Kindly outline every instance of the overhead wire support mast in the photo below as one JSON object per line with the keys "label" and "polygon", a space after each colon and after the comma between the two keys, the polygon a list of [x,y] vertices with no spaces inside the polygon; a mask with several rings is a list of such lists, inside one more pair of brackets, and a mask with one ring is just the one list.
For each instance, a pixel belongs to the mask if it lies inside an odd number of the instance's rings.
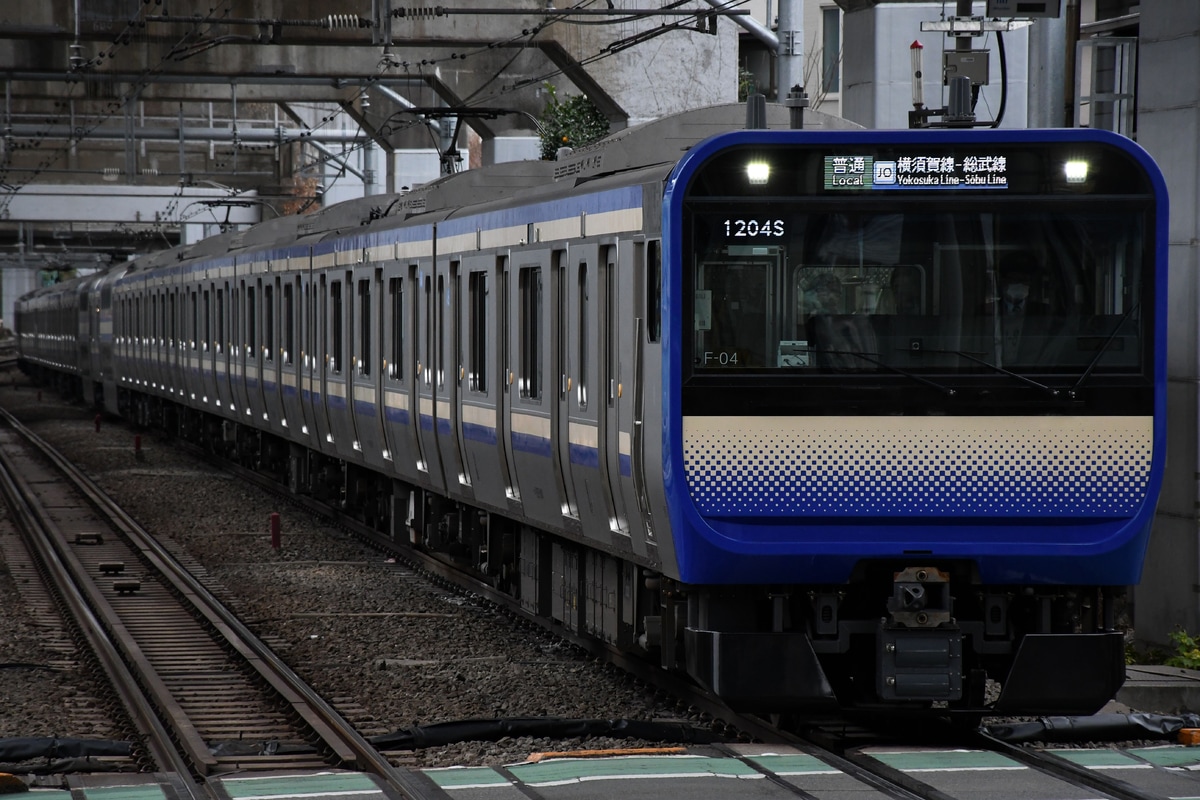
{"label": "overhead wire support mast", "polygon": [[[963,0],[960,4],[960,14],[940,21],[921,21],[920,26],[921,32],[939,32],[957,40],[957,49],[943,53],[943,79],[951,95],[943,108],[927,108],[924,104],[922,81],[924,77],[922,62],[923,48],[919,41],[914,41],[910,47],[913,77],[913,108],[908,114],[910,128],[998,127],[1002,121],[1007,101],[1007,66],[1003,34],[1033,25],[1032,19],[988,19],[962,13],[970,8],[970,0]],[[987,51],[975,51],[970,48],[970,39],[992,32],[996,33],[1000,59],[1001,81],[1000,109],[994,120],[980,121],[976,119],[974,108],[980,87],[987,82]],[[979,56],[983,56],[981,68],[973,78],[966,74],[949,75],[952,70],[957,71],[977,60]],[[942,117],[940,122],[930,121],[934,117]],[[957,56],[953,61],[946,57],[951,55]]]}

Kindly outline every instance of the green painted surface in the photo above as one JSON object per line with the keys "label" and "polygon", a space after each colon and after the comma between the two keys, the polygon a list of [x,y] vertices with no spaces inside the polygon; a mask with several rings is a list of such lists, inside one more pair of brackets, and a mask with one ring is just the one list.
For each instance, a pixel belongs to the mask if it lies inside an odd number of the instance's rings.
{"label": "green painted surface", "polygon": [[1145,748],[1131,748],[1128,752],[1133,755],[1155,765],[1165,767],[1184,767],[1200,765],[1200,747],[1178,745],[1172,746]]}
{"label": "green painted surface", "polygon": [[499,786],[508,784],[509,780],[489,767],[469,767],[467,768],[456,768],[423,770],[422,774],[434,781],[438,786],[444,789],[461,788],[467,786]]}
{"label": "green painted surface", "polygon": [[1146,766],[1145,763],[1124,753],[1107,750],[1074,750],[1067,749],[1048,751],[1058,757],[1077,765],[1090,768],[1103,767],[1128,767],[1133,768]]}
{"label": "green painted surface", "polygon": [[523,764],[510,767],[510,771],[523,782],[532,786],[620,777],[649,777],[654,776],[693,777],[709,775],[727,777],[756,777],[760,774],[739,760],[724,758],[677,756],[641,756],[598,759],[555,759],[535,764]]}
{"label": "green painted surface", "polygon": [[774,774],[781,775],[808,774],[826,772],[840,772],[814,756],[804,754],[790,754],[788,755],[772,755],[748,756],[747,760],[760,765]]}
{"label": "green painted surface", "polygon": [[1000,754],[983,751],[941,751],[929,750],[925,751],[888,753],[884,752],[866,752],[872,757],[889,766],[902,771],[977,770],[1023,769],[1021,764]]}
{"label": "green painted surface", "polygon": [[300,776],[250,779],[236,778],[222,778],[221,782],[228,794],[234,799],[252,797],[285,797],[306,794],[352,793],[359,794],[374,793],[382,795],[382,790],[370,777],[362,773],[346,772]]}
{"label": "green painted surface", "polygon": [[109,797],[118,800],[164,800],[165,796],[160,786],[156,784],[142,784],[144,785],[128,786],[88,787],[84,791],[86,796],[91,800],[104,800]]}

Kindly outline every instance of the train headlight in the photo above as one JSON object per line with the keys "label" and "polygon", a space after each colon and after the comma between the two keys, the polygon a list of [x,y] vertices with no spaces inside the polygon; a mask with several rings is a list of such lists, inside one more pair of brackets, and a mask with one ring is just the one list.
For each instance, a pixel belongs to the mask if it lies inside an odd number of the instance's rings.
{"label": "train headlight", "polygon": [[1088,162],[1079,160],[1071,160],[1064,163],[1064,176],[1068,184],[1080,184],[1085,183],[1088,177],[1089,167]]}
{"label": "train headlight", "polygon": [[770,164],[763,161],[752,161],[747,163],[746,172],[749,183],[753,185],[762,185],[768,182],[770,175]]}

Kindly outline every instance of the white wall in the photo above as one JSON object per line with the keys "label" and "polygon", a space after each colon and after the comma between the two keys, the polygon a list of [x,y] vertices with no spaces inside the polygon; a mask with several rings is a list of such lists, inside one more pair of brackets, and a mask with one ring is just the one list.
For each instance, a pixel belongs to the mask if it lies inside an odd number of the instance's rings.
{"label": "white wall", "polygon": [[1200,140],[1200,16],[1200,3],[1188,2],[1144,4],[1140,24],[1138,92],[1138,142],[1150,152],[1164,172],[1170,197],[1168,391],[1168,455],[1167,472],[1141,584],[1135,593],[1135,632],[1139,641],[1166,644],[1167,634],[1178,625],[1195,634],[1200,628],[1200,547],[1198,543],[1198,476],[1200,472],[1197,419],[1200,414],[1200,351],[1200,291],[1198,245],[1200,241],[1200,161],[1197,144]]}

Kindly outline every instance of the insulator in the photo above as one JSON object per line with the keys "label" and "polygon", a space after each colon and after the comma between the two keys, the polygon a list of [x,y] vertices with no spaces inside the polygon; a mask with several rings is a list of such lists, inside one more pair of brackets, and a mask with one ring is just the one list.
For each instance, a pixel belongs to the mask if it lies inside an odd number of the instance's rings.
{"label": "insulator", "polygon": [[432,19],[436,17],[443,16],[445,12],[444,8],[440,6],[434,7],[426,7],[401,8],[393,10],[392,15],[398,18],[419,19]]}
{"label": "insulator", "polygon": [[326,25],[328,30],[359,28],[369,26],[369,21],[361,18],[353,14],[329,14],[326,19]]}

